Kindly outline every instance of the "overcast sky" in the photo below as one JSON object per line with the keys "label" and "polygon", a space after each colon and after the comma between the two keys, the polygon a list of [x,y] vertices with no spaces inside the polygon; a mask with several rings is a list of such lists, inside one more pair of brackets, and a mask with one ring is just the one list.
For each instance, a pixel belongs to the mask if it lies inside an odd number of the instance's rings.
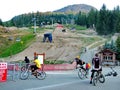
{"label": "overcast sky", "polygon": [[120,7],[120,0],[0,0],[0,19],[1,17],[2,21],[6,21],[11,19],[13,17],[17,15],[23,14],[26,13],[39,11],[40,12],[53,11],[64,7],[68,5],[79,4],[85,4],[90,5],[98,9],[99,10],[102,6],[104,4],[106,5],[107,9],[111,10],[115,9],[113,8],[119,5]]}

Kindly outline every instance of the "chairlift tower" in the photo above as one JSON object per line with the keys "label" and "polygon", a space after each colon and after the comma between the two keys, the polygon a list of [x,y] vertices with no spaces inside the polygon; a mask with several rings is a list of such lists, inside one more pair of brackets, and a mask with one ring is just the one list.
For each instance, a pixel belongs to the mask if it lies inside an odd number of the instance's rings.
{"label": "chairlift tower", "polygon": [[36,18],[33,18],[32,22],[33,20],[34,22],[34,33],[36,33]]}

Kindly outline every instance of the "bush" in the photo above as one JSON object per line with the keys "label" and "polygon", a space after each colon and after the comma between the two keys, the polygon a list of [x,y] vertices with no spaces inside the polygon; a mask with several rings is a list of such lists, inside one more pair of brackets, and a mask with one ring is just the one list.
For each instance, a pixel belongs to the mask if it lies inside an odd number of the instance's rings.
{"label": "bush", "polygon": [[46,60],[45,59],[44,64],[61,64],[65,63],[65,61],[59,60]]}

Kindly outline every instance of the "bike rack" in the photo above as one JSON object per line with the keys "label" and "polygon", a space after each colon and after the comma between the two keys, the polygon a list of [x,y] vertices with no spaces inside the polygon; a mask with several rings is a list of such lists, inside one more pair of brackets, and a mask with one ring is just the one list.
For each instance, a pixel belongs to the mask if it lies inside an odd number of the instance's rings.
{"label": "bike rack", "polygon": [[14,80],[19,79],[19,73],[20,75],[19,68],[19,64],[17,63],[8,63],[8,73],[7,77],[9,81],[10,78],[9,77],[13,78],[12,79],[12,81],[16,81]]}

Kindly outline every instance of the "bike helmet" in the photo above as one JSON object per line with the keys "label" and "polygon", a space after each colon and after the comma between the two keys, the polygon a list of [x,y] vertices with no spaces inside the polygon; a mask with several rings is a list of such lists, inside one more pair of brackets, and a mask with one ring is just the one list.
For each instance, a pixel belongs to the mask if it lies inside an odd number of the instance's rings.
{"label": "bike helmet", "polygon": [[76,56],[76,58],[80,59],[80,56]]}

